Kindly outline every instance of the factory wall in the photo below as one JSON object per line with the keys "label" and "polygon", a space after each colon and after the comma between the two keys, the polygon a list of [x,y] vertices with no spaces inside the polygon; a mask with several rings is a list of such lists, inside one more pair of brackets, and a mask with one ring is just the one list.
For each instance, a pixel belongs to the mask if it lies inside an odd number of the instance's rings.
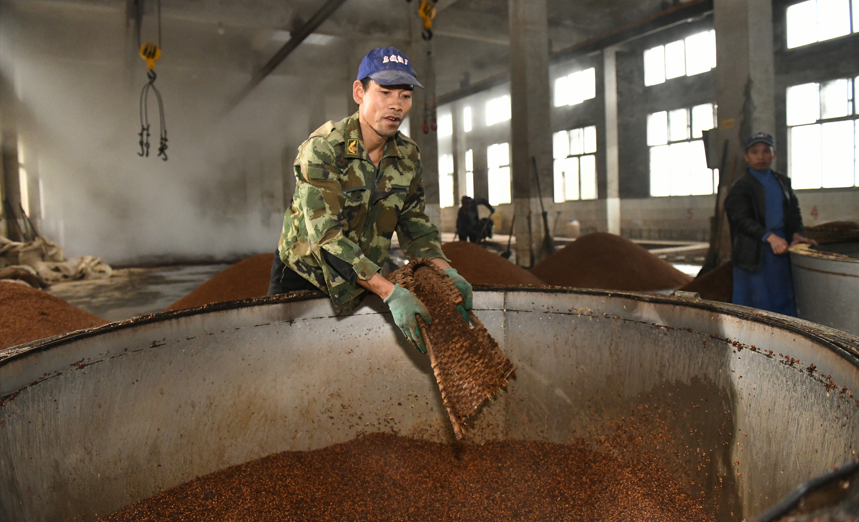
{"label": "factory wall", "polygon": [[[708,241],[716,202],[716,195],[657,197],[650,197],[650,152],[647,143],[647,117],[650,113],[716,102],[716,70],[692,76],[684,76],[651,86],[644,86],[643,51],[649,48],[681,39],[693,34],[713,28],[712,16],[662,30],[622,45],[617,52],[618,116],[621,215],[621,234],[634,239]],[[776,137],[778,153],[775,168],[787,173],[786,88],[791,85],[859,75],[859,62],[843,58],[859,53],[859,33],[791,50],[785,50],[785,9],[792,1],[775,0],[774,5],[776,129],[770,129]],[[606,230],[605,103],[602,95],[604,74],[600,52],[571,61],[553,64],[549,70],[553,96],[555,79],[576,70],[596,67],[597,97],[572,106],[552,107],[552,132],[592,125],[597,126],[597,154],[598,200],[554,203],[547,208],[551,228],[559,232],[572,219],[578,220],[583,233]],[[806,225],[841,219],[859,220],[859,188],[797,191]],[[477,170],[477,157],[484,156],[487,145],[509,140],[509,122],[488,128],[480,124],[486,100],[509,92],[509,84],[453,102],[451,111],[470,106],[475,116],[474,129],[466,135],[467,148],[473,148],[475,156],[475,177],[483,174]],[[744,159],[727,157],[721,175],[736,179],[745,169]],[[454,232],[455,211],[442,209],[442,228],[449,232]],[[714,166],[721,166],[721,147],[714,142],[710,147],[710,156]],[[512,206],[501,205],[497,208],[503,219],[503,229],[509,228]],[[544,197],[548,198],[552,191],[544,188]],[[735,160],[734,173],[729,172]]]}
{"label": "factory wall", "polygon": [[[235,260],[251,254],[274,251],[281,229],[284,209],[293,192],[292,164],[299,144],[326,120],[347,117],[347,100],[350,95],[354,63],[339,62],[314,76],[308,89],[307,63],[317,63],[328,55],[347,56],[377,45],[373,41],[362,42],[359,50],[334,49],[311,45],[301,46],[275,76],[270,76],[233,109],[229,102],[250,80],[252,71],[273,53],[271,42],[265,47],[240,29],[166,18],[162,27],[162,57],[156,62],[156,87],[162,92],[168,135],[167,162],[157,157],[159,121],[154,95],[149,97],[150,157],[139,157],[139,99],[146,80],[146,65],[138,55],[133,23],[125,19],[124,5],[78,9],[42,3],[1,2],[0,34],[5,45],[0,48],[0,74],[15,87],[19,152],[28,176],[30,210],[44,236],[64,247],[68,256],[95,255],[115,265],[211,260]],[[154,17],[144,17],[143,40],[158,38]]]}

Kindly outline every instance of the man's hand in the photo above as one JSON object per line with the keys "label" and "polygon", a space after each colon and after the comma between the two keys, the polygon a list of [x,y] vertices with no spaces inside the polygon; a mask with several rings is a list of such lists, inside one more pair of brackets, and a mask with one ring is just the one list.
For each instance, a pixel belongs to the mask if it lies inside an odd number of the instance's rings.
{"label": "man's hand", "polygon": [[413,343],[421,353],[427,353],[417,322],[416,314],[420,314],[421,317],[428,325],[432,320],[428,310],[424,304],[408,290],[396,283],[392,292],[384,300],[391,311],[395,322],[409,341]]}
{"label": "man's hand", "polygon": [[817,240],[809,239],[797,233],[794,233],[792,241],[791,246],[802,243],[811,245],[812,246],[818,246]]}
{"label": "man's hand", "polygon": [[773,253],[777,255],[782,255],[786,253],[788,249],[788,244],[785,239],[782,238],[773,233],[768,236],[766,240],[771,246]]}
{"label": "man's hand", "polygon": [[463,296],[463,304],[458,306],[457,309],[462,316],[466,323],[470,324],[468,311],[472,309],[473,294],[472,285],[465,280],[454,268],[448,268],[443,271],[454,283],[457,288]]}

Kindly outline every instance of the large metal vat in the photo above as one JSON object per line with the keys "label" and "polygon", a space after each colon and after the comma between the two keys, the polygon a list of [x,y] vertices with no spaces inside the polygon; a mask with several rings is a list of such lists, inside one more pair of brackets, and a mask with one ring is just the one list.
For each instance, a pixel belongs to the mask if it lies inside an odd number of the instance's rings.
{"label": "large metal vat", "polygon": [[859,242],[822,245],[814,248],[804,244],[791,247],[790,252],[792,272],[797,304],[798,316],[804,319],[859,335]]}
{"label": "large metal vat", "polygon": [[[404,344],[377,299],[353,315],[337,317],[326,299],[268,298],[151,316],[0,352],[0,521],[94,520],[142,498],[210,472],[286,450],[310,450],[354,439],[360,432],[395,431],[405,436],[444,442],[453,437],[426,358]],[[651,454],[720,520],[751,520],[806,480],[854,457],[859,441],[859,404],[851,394],[859,388],[859,339],[825,327],[736,306],[674,298],[599,291],[501,289],[476,292],[475,311],[519,369],[508,390],[481,412],[467,436],[470,442],[501,438],[546,440],[563,443],[582,437],[600,451],[620,433],[630,446],[611,449],[626,459]]]}

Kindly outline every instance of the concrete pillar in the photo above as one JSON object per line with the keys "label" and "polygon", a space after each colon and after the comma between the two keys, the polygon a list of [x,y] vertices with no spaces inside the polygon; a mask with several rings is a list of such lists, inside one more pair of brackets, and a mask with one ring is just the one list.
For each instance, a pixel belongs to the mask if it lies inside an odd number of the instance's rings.
{"label": "concrete pillar", "polygon": [[[716,69],[716,99],[718,107],[718,143],[711,144],[713,157],[720,157],[725,143],[729,142],[725,172],[720,172],[719,208],[721,208],[728,188],[744,172],[743,147],[744,140],[757,130],[775,134],[773,21],[772,0],[714,0],[714,20],[718,65]],[[718,244],[719,261],[724,262],[730,258],[730,239],[726,218],[722,215]],[[783,151],[787,144],[780,144]]]}
{"label": "concrete pillar", "polygon": [[[423,169],[423,185],[425,190],[426,214],[437,227],[441,228],[441,219],[439,203],[438,168],[438,140],[437,131],[430,129],[428,133],[424,133],[424,105],[431,111],[434,105],[435,87],[435,76],[432,52],[433,46],[432,40],[426,41],[421,39],[420,19],[416,16],[412,19],[413,33],[416,37],[408,54],[412,61],[419,82],[423,85],[424,89],[416,88],[414,92],[412,109],[410,113],[410,130],[411,136],[418,144],[421,150],[421,158]],[[431,125],[432,114],[427,114],[427,123]]]}
{"label": "concrete pillar", "polygon": [[511,150],[512,194],[515,211],[516,261],[521,266],[531,266],[532,251],[534,262],[538,262],[548,254],[542,250],[544,229],[540,202],[537,198],[537,182],[533,169],[532,157],[536,160],[537,170],[542,199],[548,215],[552,215],[553,201],[553,176],[549,76],[549,56],[546,0],[509,0],[511,68]]}
{"label": "concrete pillar", "polygon": [[612,234],[621,235],[621,223],[619,189],[618,109],[616,48],[610,47],[603,50],[604,91],[603,96],[605,103],[605,128],[606,202],[607,231]]}

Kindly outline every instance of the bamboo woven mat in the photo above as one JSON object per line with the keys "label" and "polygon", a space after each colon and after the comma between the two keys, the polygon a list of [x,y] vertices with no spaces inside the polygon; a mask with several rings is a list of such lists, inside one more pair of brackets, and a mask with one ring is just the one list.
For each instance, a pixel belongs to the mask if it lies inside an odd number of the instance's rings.
{"label": "bamboo woven mat", "polygon": [[419,325],[444,404],[448,412],[457,439],[461,439],[467,426],[465,421],[507,384],[507,379],[514,370],[514,366],[502,353],[497,343],[473,313],[469,312],[473,327],[466,323],[455,307],[463,303],[463,297],[450,278],[428,260],[414,260],[404,267],[388,275],[388,279],[409,290],[426,305],[432,318],[431,324],[426,324],[418,317]]}

